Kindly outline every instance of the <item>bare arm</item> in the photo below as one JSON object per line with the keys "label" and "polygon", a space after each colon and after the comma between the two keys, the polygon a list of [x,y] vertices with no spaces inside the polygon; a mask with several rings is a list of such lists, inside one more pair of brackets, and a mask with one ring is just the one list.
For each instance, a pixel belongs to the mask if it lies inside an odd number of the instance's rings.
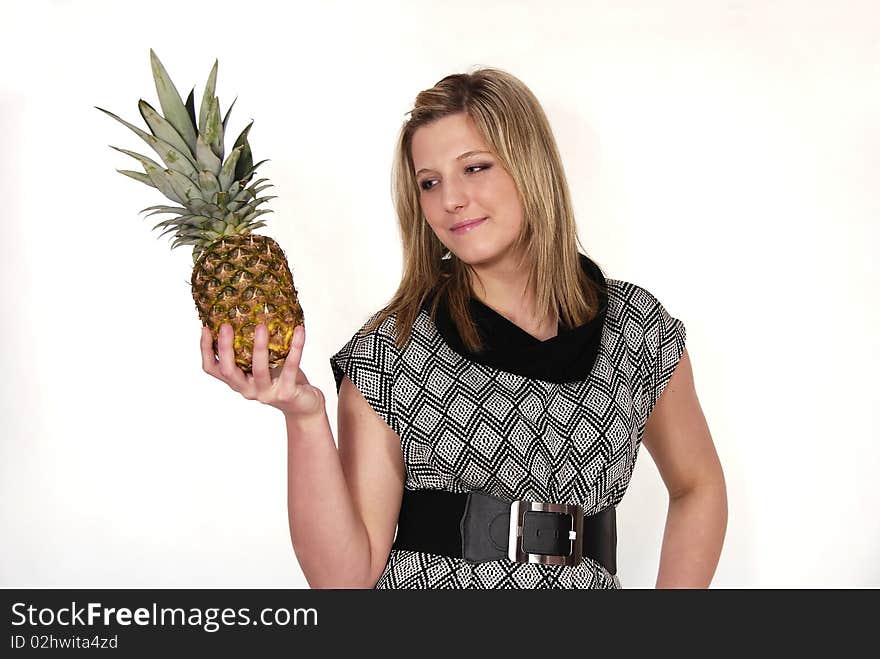
{"label": "bare arm", "polygon": [[345,376],[339,393],[338,418],[339,448],[335,446],[325,410],[320,416],[307,418],[288,418],[288,508],[291,538],[303,572],[312,588],[373,588],[386,563],[393,540],[402,494],[404,470],[399,438],[376,414],[350,380]]}
{"label": "bare arm", "polygon": [[727,506],[726,487],[722,468],[695,390],[689,356],[686,348],[676,369],[651,413],[642,440],[656,464],[669,493],[670,499],[661,552],[656,588],[708,588],[718,563],[727,525]]}
{"label": "bare arm", "polygon": [[399,438],[379,417],[348,378],[344,378],[339,394],[339,447],[337,451],[327,417],[324,394],[310,383],[299,366],[305,340],[305,328],[296,327],[289,354],[282,368],[270,372],[268,368],[268,335],[263,324],[255,329],[253,375],[246,375],[234,362],[231,327],[223,326],[218,341],[219,360],[213,356],[210,331],[202,330],[201,346],[204,370],[250,400],[256,400],[282,410],[286,421],[288,449],[288,520],[293,548],[309,585],[314,588],[370,588],[374,586],[387,559],[393,540],[402,493],[404,468]]}
{"label": "bare arm", "polygon": [[291,541],[302,570],[311,588],[360,588],[368,582],[370,549],[364,524],[354,508],[325,411],[310,418],[286,417],[288,444],[288,517]]}
{"label": "bare arm", "polygon": [[339,456],[355,509],[364,523],[370,549],[369,571],[366,586],[372,588],[376,583],[387,561],[393,542],[402,500],[405,477],[405,469],[400,437],[379,417],[347,376],[342,381],[339,393],[338,416]]}

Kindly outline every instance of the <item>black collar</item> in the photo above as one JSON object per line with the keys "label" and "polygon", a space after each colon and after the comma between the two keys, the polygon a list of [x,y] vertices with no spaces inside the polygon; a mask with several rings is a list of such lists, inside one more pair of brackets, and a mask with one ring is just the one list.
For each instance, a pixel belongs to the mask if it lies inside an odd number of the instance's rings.
{"label": "black collar", "polygon": [[[474,297],[469,300],[470,310],[485,345],[483,352],[472,353],[466,349],[453,323],[444,299],[440,300],[435,324],[440,335],[455,352],[475,362],[501,370],[531,378],[558,383],[586,380],[595,361],[607,311],[606,279],[600,268],[585,255],[579,254],[580,263],[587,276],[600,285],[600,310],[593,320],[576,328],[565,329],[560,322],[557,336],[541,341]],[[431,295],[422,307],[429,311]]]}

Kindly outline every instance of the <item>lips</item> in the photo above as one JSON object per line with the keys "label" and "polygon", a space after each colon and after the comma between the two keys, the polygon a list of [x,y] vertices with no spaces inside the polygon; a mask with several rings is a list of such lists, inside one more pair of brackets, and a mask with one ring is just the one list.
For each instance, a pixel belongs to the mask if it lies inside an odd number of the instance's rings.
{"label": "lips", "polygon": [[454,233],[460,233],[471,229],[484,222],[488,217],[484,217],[479,219],[467,221],[456,224],[451,227],[451,231]]}

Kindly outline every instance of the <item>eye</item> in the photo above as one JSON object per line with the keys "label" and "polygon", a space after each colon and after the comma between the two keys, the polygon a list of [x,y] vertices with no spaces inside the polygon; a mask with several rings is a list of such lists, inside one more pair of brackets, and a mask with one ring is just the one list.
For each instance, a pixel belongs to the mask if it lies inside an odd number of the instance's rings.
{"label": "eye", "polygon": [[[473,173],[479,173],[479,171],[487,170],[493,166],[489,164],[482,164],[480,165],[475,165],[466,167],[465,171],[477,169],[478,171]],[[424,179],[419,185],[420,189],[424,191],[430,191],[434,186],[425,186],[436,179]]]}

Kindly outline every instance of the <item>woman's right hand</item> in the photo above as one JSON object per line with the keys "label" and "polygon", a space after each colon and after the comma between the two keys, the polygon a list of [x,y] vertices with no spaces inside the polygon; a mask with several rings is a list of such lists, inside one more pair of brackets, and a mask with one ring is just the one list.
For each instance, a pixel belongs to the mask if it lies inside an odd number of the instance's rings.
{"label": "woman's right hand", "polygon": [[305,340],[305,325],[296,326],[291,342],[290,350],[283,365],[270,370],[268,366],[268,329],[264,324],[256,325],[252,363],[252,374],[246,374],[235,362],[233,346],[233,331],[231,325],[223,323],[217,340],[219,360],[214,356],[212,335],[209,327],[202,327],[201,346],[203,370],[223,382],[249,400],[256,400],[281,410],[287,416],[306,417],[325,411],[325,401],[322,391],[309,384],[305,375],[299,367]]}

